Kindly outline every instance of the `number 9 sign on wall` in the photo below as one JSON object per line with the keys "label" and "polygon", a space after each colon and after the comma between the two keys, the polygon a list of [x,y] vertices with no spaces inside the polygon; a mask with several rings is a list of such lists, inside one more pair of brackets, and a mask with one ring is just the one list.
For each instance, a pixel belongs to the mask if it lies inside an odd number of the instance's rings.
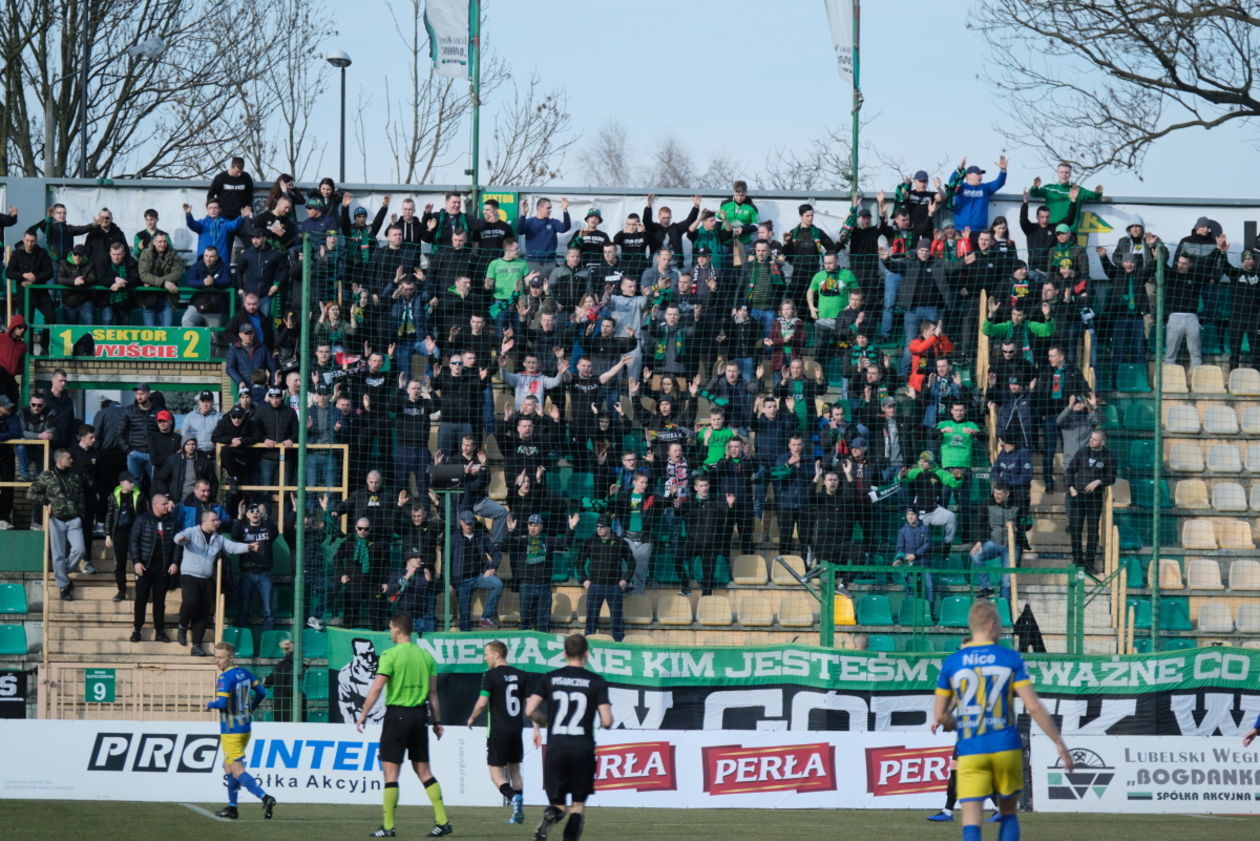
{"label": "number 9 sign on wall", "polygon": [[216,331],[199,327],[121,327],[70,325],[49,325],[48,330],[51,339],[48,356],[54,358],[91,357],[101,359],[140,360],[173,360],[194,361],[215,359],[212,337]]}

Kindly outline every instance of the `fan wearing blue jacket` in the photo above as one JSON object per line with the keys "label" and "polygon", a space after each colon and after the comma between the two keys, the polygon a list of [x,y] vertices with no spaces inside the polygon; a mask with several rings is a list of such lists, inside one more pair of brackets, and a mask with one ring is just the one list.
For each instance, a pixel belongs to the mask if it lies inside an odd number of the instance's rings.
{"label": "fan wearing blue jacket", "polygon": [[198,260],[208,247],[215,247],[220,255],[231,255],[230,246],[232,237],[236,232],[252,215],[252,209],[247,205],[241,208],[241,216],[230,220],[220,216],[220,205],[217,199],[210,199],[206,204],[206,216],[199,220],[193,218],[190,205],[185,203],[183,207],[186,217],[186,226],[199,235],[196,253]]}
{"label": "fan wearing blue jacket", "polygon": [[1008,162],[1006,156],[1002,154],[997,163],[1001,171],[996,179],[982,183],[982,177],[986,171],[977,166],[966,166],[966,157],[964,156],[957,169],[952,175],[947,186],[946,193],[950,198],[954,221],[958,231],[970,230],[973,237],[989,226],[989,204],[991,196],[1003,187],[1006,181]]}

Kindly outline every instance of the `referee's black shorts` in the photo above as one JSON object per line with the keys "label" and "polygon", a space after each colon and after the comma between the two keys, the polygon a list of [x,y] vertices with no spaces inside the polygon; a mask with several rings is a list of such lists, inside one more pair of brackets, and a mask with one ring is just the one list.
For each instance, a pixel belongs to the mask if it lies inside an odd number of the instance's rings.
{"label": "referee's black shorts", "polygon": [[571,797],[574,802],[584,802],[594,793],[596,759],[594,750],[590,748],[547,748],[544,766],[544,787],[550,803],[555,804],[564,803],[566,796]]}
{"label": "referee's black shorts", "polygon": [[428,719],[426,707],[387,706],[385,713],[380,743],[379,756],[381,761],[402,764],[407,757],[413,762],[429,762]]}
{"label": "referee's black shorts", "polygon": [[500,767],[512,764],[520,764],[523,758],[522,728],[516,728],[497,730],[492,727],[487,738],[487,766]]}

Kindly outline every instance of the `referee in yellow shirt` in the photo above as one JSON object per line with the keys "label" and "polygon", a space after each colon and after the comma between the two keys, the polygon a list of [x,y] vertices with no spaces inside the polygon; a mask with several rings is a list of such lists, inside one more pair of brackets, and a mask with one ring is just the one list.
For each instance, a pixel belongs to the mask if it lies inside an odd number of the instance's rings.
{"label": "referee in yellow shirt", "polygon": [[384,691],[386,708],[379,749],[384,781],[382,826],[370,837],[396,837],[395,812],[399,798],[398,779],[404,758],[408,757],[434,808],[435,825],[427,837],[438,837],[451,834],[453,829],[447,818],[440,786],[429,768],[428,711],[431,707],[433,733],[440,739],[443,733],[437,689],[436,663],[428,652],[411,642],[412,618],[408,613],[397,613],[390,619],[389,627],[394,646],[381,655],[375,676],[356,724],[358,731],[362,732],[369,712]]}

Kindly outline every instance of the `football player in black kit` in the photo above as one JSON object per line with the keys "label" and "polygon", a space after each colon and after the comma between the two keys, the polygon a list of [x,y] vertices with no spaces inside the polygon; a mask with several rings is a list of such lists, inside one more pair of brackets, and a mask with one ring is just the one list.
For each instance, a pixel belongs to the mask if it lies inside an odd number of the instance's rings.
{"label": "football player in black kit", "polygon": [[489,670],[483,674],[479,697],[467,721],[470,730],[482,712],[489,708],[487,723],[487,765],[492,781],[512,807],[512,813],[507,824],[523,824],[523,785],[520,766],[523,756],[522,732],[523,728],[522,710],[528,685],[526,673],[507,664],[508,648],[502,641],[495,640],[485,644],[484,659]]}
{"label": "football player in black kit", "polygon": [[594,732],[596,711],[602,727],[611,728],[613,721],[607,683],[601,676],[585,669],[589,644],[583,634],[573,634],[566,638],[564,648],[566,666],[543,675],[534,686],[526,706],[526,715],[534,721],[534,744],[540,748],[542,744],[540,725],[545,721],[548,733],[544,767],[544,785],[549,804],[534,835],[534,841],[546,841],[549,831],[566,815],[566,798],[571,799],[563,841],[579,841],[583,830],[585,801],[594,791],[596,765]]}

